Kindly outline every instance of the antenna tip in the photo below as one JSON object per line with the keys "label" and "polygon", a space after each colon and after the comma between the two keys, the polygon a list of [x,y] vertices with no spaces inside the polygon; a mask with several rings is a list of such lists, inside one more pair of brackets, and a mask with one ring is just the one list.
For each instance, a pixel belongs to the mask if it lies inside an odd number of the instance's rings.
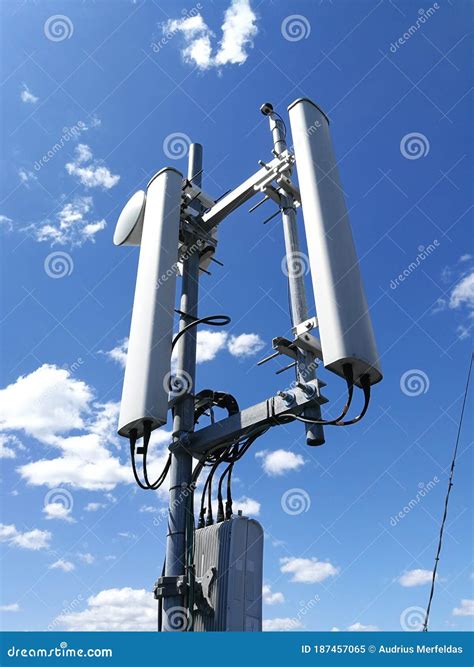
{"label": "antenna tip", "polygon": [[268,116],[272,114],[274,110],[272,104],[268,102],[265,103],[260,106],[260,111],[263,115]]}

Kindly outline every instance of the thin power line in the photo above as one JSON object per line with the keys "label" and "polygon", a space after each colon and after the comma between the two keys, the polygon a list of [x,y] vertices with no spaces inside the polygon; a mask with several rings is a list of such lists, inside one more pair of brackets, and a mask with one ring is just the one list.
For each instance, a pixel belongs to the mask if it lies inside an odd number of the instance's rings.
{"label": "thin power line", "polygon": [[440,528],[438,544],[433,571],[429,599],[422,631],[428,631],[428,624],[430,611],[435,588],[435,582],[439,559],[442,546],[443,534],[446,521],[449,499],[453,482],[454,471],[458,449],[464,414],[467,399],[473,361],[473,356],[471,353],[471,357],[461,412],[458,428],[456,442],[453,453],[447,491],[445,499],[444,510]]}

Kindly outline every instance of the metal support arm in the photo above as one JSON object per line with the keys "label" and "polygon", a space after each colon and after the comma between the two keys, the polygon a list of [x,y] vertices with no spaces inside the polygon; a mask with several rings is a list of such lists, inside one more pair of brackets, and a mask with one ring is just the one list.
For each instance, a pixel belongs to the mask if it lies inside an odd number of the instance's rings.
{"label": "metal support arm", "polygon": [[[252,433],[262,431],[271,426],[277,424],[277,418],[292,414],[299,414],[307,408],[327,403],[328,399],[321,395],[318,379],[312,381],[272,397],[260,403],[250,407],[195,432],[191,435],[187,449],[194,456],[198,458],[210,450],[221,446],[225,446]],[[310,397],[313,391],[314,396]]]}

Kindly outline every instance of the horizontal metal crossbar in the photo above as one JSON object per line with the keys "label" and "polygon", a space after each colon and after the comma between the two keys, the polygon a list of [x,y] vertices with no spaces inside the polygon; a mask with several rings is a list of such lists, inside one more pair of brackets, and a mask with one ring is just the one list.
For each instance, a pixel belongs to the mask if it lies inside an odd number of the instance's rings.
{"label": "horizontal metal crossbar", "polygon": [[194,456],[199,457],[215,447],[226,446],[241,439],[246,436],[262,431],[273,425],[277,425],[277,418],[292,414],[300,414],[307,408],[324,404],[329,401],[320,394],[320,388],[317,380],[312,380],[305,385],[301,385],[287,390],[260,403],[242,410],[238,413],[194,432],[186,444],[186,449]]}

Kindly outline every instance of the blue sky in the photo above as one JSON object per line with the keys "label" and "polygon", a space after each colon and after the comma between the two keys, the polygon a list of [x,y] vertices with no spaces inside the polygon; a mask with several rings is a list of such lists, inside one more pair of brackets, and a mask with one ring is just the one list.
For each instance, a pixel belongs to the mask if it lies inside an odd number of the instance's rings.
{"label": "blue sky", "polygon": [[[220,40],[227,2],[157,2],[7,2],[2,4],[2,184],[0,218],[2,237],[2,532],[2,627],[9,629],[113,629],[154,628],[154,604],[148,593],[161,569],[165,534],[164,495],[139,491],[131,481],[126,442],[114,436],[122,381],[121,351],[128,332],[138,256],[137,249],[112,246],[116,218],[128,197],[166,163],[185,171],[187,156],[167,155],[175,132],[204,144],[204,188],[216,198],[257,170],[257,160],[271,158],[268,125],[257,109],[268,99],[284,117],[287,105],[302,95],[314,99],[328,113],[383,367],[384,381],[374,388],[370,413],[359,426],[326,431],[326,445],[308,449],[301,424],[275,428],[258,440],[237,468],[235,494],[265,527],[265,617],[268,628],[400,630],[416,626],[428,596],[427,571],[431,570],[471,346],[474,268],[470,230],[472,178],[472,116],[469,27],[473,12],[467,1],[418,4],[399,1],[233,2],[237,25],[229,40]],[[272,210],[268,204],[249,216],[244,206],[220,226],[217,257],[226,265],[201,278],[200,314],[228,313],[233,319],[226,334],[202,333],[198,385],[233,392],[243,407],[265,399],[291,380],[274,374],[278,361],[258,369],[255,362],[271,351],[271,338],[289,334],[282,228],[277,220],[261,225]],[[472,425],[465,421],[430,628],[468,630],[472,619]],[[341,380],[321,369],[330,402],[324,416],[336,414],[342,394]],[[283,511],[282,497],[296,488],[306,510],[295,515]],[[164,436],[156,435],[157,459],[164,457]],[[163,38],[164,25],[177,20],[170,36]]]}

